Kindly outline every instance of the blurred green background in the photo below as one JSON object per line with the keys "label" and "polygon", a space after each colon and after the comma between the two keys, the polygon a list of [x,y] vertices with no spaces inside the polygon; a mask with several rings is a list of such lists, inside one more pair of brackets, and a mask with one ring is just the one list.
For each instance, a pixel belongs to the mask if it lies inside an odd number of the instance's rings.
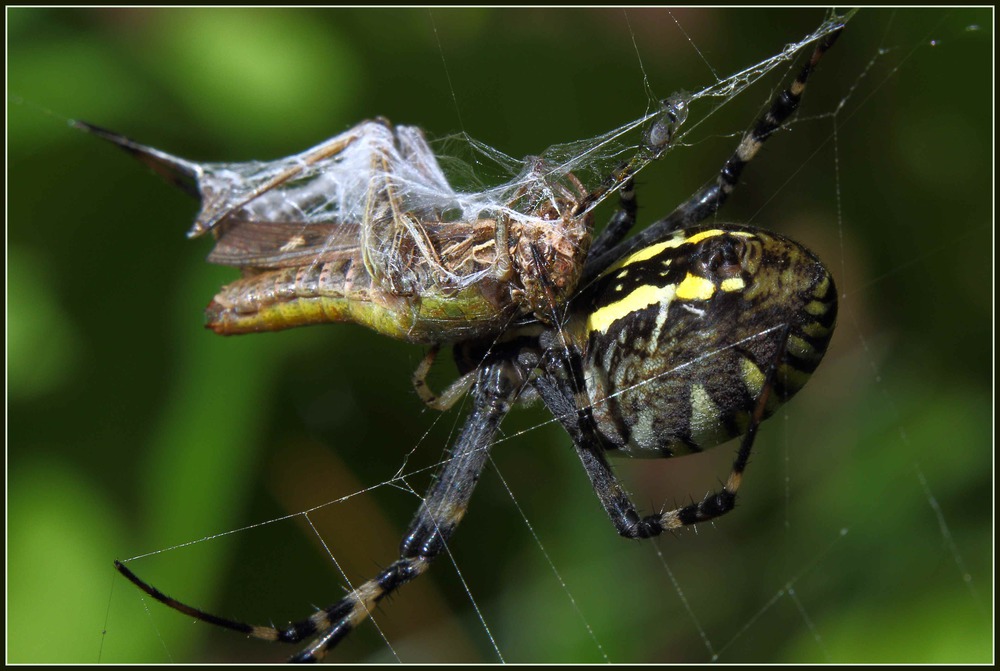
{"label": "blurred green background", "polygon": [[[114,572],[111,561],[183,546],[134,561],[131,568],[169,594],[221,614],[262,622],[299,618],[342,595],[343,572],[355,584],[391,561],[418,499],[403,486],[380,485],[404,467],[406,485],[421,493],[462,415],[423,411],[408,380],[423,351],[347,325],[263,335],[223,339],[201,329],[202,307],[236,271],[204,264],[210,243],[184,239],[197,207],[116,150],[66,126],[66,118],[81,118],[185,157],[222,162],[293,154],[376,114],[422,127],[437,138],[460,129],[514,157],[539,153],[550,144],[591,137],[641,115],[647,106],[637,49],[656,95],[699,88],[729,74],[769,56],[819,25],[822,11],[372,10],[8,10],[8,660],[15,662],[276,662],[292,651],[200,624],[151,602]],[[993,18],[990,10],[862,11],[819,70],[793,131],[777,136],[749,170],[721,218],[770,226],[814,248],[831,265],[844,299],[834,346],[809,387],[764,428],[736,511],[719,522],[652,542],[630,543],[616,537],[563,433],[537,408],[513,415],[448,557],[380,609],[374,626],[361,627],[331,658],[340,661],[499,661],[505,661],[768,662],[986,662],[992,657],[992,132]],[[713,174],[784,72],[735,100],[639,179],[642,222],[665,213]],[[618,463],[637,503],[648,509],[701,497],[727,473],[732,446],[681,460]],[[332,502],[318,511],[236,533],[226,533]]]}

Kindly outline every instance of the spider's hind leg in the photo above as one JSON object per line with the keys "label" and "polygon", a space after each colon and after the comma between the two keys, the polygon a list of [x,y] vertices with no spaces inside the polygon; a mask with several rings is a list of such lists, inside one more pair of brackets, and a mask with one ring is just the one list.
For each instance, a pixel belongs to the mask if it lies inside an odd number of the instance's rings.
{"label": "spider's hind leg", "polygon": [[667,530],[711,520],[728,512],[734,508],[737,493],[742,481],[743,473],[748,463],[759,426],[764,418],[770,397],[774,393],[775,381],[781,362],[786,352],[790,329],[787,325],[782,332],[782,343],[766,374],[765,381],[757,397],[750,413],[748,426],[744,434],[730,473],[721,490],[707,496],[699,502],[656,515],[661,529]]}
{"label": "spider's hind leg", "polygon": [[646,538],[659,535],[664,531],[714,519],[733,509],[744,471],[749,460],[759,425],[765,416],[769,400],[774,390],[777,373],[787,350],[790,327],[784,326],[781,335],[781,344],[766,372],[762,386],[749,411],[749,420],[730,474],[722,489],[697,502],[677,509],[651,515],[641,516],[608,462],[592,408],[587,398],[579,361],[550,361],[550,374],[535,381],[535,386],[546,405],[565,427],[571,438],[598,497],[619,534],[627,538]]}

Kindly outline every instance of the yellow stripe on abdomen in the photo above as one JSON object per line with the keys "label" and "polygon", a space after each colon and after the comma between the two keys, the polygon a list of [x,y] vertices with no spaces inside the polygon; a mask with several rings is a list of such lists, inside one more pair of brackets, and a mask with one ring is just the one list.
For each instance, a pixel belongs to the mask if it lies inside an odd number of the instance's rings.
{"label": "yellow stripe on abdomen", "polygon": [[621,299],[596,310],[589,315],[587,321],[587,333],[595,332],[605,333],[612,324],[633,312],[644,309],[652,305],[661,304],[666,308],[673,299],[676,289],[676,285],[670,284],[665,286],[645,285],[640,286]]}

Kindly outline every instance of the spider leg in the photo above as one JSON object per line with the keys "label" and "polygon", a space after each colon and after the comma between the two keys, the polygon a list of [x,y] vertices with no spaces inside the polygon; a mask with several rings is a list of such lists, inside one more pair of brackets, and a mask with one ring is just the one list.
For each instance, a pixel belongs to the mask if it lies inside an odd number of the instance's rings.
{"label": "spider leg", "polygon": [[716,213],[736,187],[743,169],[757,154],[767,139],[780,129],[798,108],[808,80],[826,51],[834,44],[841,33],[842,28],[829,34],[818,43],[808,62],[803,66],[795,80],[773,100],[767,112],[757,120],[752,129],[746,133],[735,151],[725,163],[712,183],[698,191],[666,217],[658,220],[630,239],[608,250],[597,254],[591,253],[580,285],[585,284],[614,261],[619,258],[663,239],[674,231],[691,226],[704,220]]}
{"label": "spider leg", "polygon": [[[619,207],[607,225],[593,241],[588,255],[588,259],[596,259],[619,243],[635,224],[637,211],[637,202],[634,187],[634,180],[630,177],[622,186],[619,191]],[[584,267],[585,276],[591,270],[592,262],[587,262]]]}
{"label": "spider leg", "polygon": [[464,515],[471,495],[487,460],[493,436],[521,388],[520,378],[511,366],[500,363],[488,363],[479,370],[473,392],[475,402],[451,453],[442,467],[413,520],[401,544],[399,559],[336,603],[315,613],[307,619],[279,628],[273,626],[253,625],[217,616],[175,600],[140,579],[121,562],[115,562],[116,569],[151,597],[189,616],[263,640],[296,643],[320,634],[311,645],[290,659],[296,662],[318,662],[325,654],[364,620],[382,599],[426,571],[432,561],[440,554]]}
{"label": "spider leg", "polygon": [[759,425],[764,418],[768,400],[774,388],[775,376],[786,350],[790,327],[786,326],[781,336],[781,344],[765,375],[765,380],[750,412],[748,424],[728,478],[722,489],[697,502],[671,511],[641,516],[608,462],[584,388],[579,359],[570,362],[571,371],[565,371],[565,361],[550,363],[550,374],[533,381],[535,386],[546,405],[561,422],[570,436],[598,497],[619,534],[627,538],[646,538],[656,536],[664,531],[714,519],[733,509],[744,471],[749,460]]}
{"label": "spider leg", "polygon": [[766,373],[765,381],[751,411],[749,424],[743,436],[729,475],[721,490],[711,494],[698,502],[653,516],[657,518],[662,529],[669,530],[714,519],[734,509],[737,493],[742,481],[742,477],[749,460],[759,426],[764,417],[768,401],[774,390],[775,377],[785,353],[791,328],[787,325],[782,332],[782,344]]}
{"label": "spider leg", "polygon": [[464,515],[471,495],[487,460],[492,438],[520,388],[507,366],[500,364],[489,364],[480,369],[473,392],[475,403],[451,454],[436,478],[400,546],[400,558],[373,579],[356,588],[354,592],[332,606],[314,615],[310,620],[317,623],[317,629],[325,629],[320,637],[290,661],[299,662],[318,661],[368,615],[373,607],[382,599],[426,571],[431,561],[440,554]]}

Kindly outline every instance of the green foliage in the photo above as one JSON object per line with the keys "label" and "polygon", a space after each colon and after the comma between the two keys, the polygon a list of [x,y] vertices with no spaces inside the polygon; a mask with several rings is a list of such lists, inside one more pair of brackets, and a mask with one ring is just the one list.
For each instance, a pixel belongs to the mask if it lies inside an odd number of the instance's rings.
{"label": "green foliage", "polygon": [[[122,154],[66,126],[67,117],[86,120],[194,160],[243,160],[287,156],[375,115],[425,128],[434,138],[462,130],[514,157],[540,153],[550,144],[593,136],[643,114],[647,103],[632,36],[658,96],[712,82],[712,74],[674,23],[674,17],[723,77],[773,53],[820,23],[821,11],[629,11],[558,10],[8,10],[8,661],[16,662],[276,661],[289,651],[200,625],[147,600],[113,572],[112,562],[302,511],[385,482],[406,462],[408,474],[437,464],[460,416],[423,412],[407,381],[423,352],[349,326],[225,339],[201,329],[201,309],[234,271],[203,264],[208,243],[184,239],[196,207]],[[821,65],[793,131],[772,141],[725,209],[724,219],[770,226],[814,248],[832,268],[844,301],[831,352],[809,386],[764,428],[735,512],[715,524],[646,544],[616,538],[565,438],[538,410],[511,417],[494,462],[576,602],[574,609],[495,471],[488,469],[451,551],[506,661],[602,661],[595,637],[611,661],[723,662],[989,662],[992,630],[992,432],[991,14],[988,10],[861,12]],[[214,611],[254,621],[293,619],[338,598],[344,581],[302,516],[137,560],[134,569],[169,594]],[[452,563],[446,558],[375,616],[402,661],[497,660]],[[349,579],[356,583],[390,562],[418,498],[397,487],[383,486],[309,514]],[[642,223],[666,212],[710,177],[770,93],[773,80],[729,104],[684,146],[642,174],[638,190]],[[731,449],[726,447],[696,457],[618,466],[638,502],[650,509],[700,496],[727,472]],[[393,659],[375,628],[367,625],[335,654],[337,661]],[[419,494],[429,481],[425,470],[406,480]],[[858,84],[836,121],[827,115]]]}

